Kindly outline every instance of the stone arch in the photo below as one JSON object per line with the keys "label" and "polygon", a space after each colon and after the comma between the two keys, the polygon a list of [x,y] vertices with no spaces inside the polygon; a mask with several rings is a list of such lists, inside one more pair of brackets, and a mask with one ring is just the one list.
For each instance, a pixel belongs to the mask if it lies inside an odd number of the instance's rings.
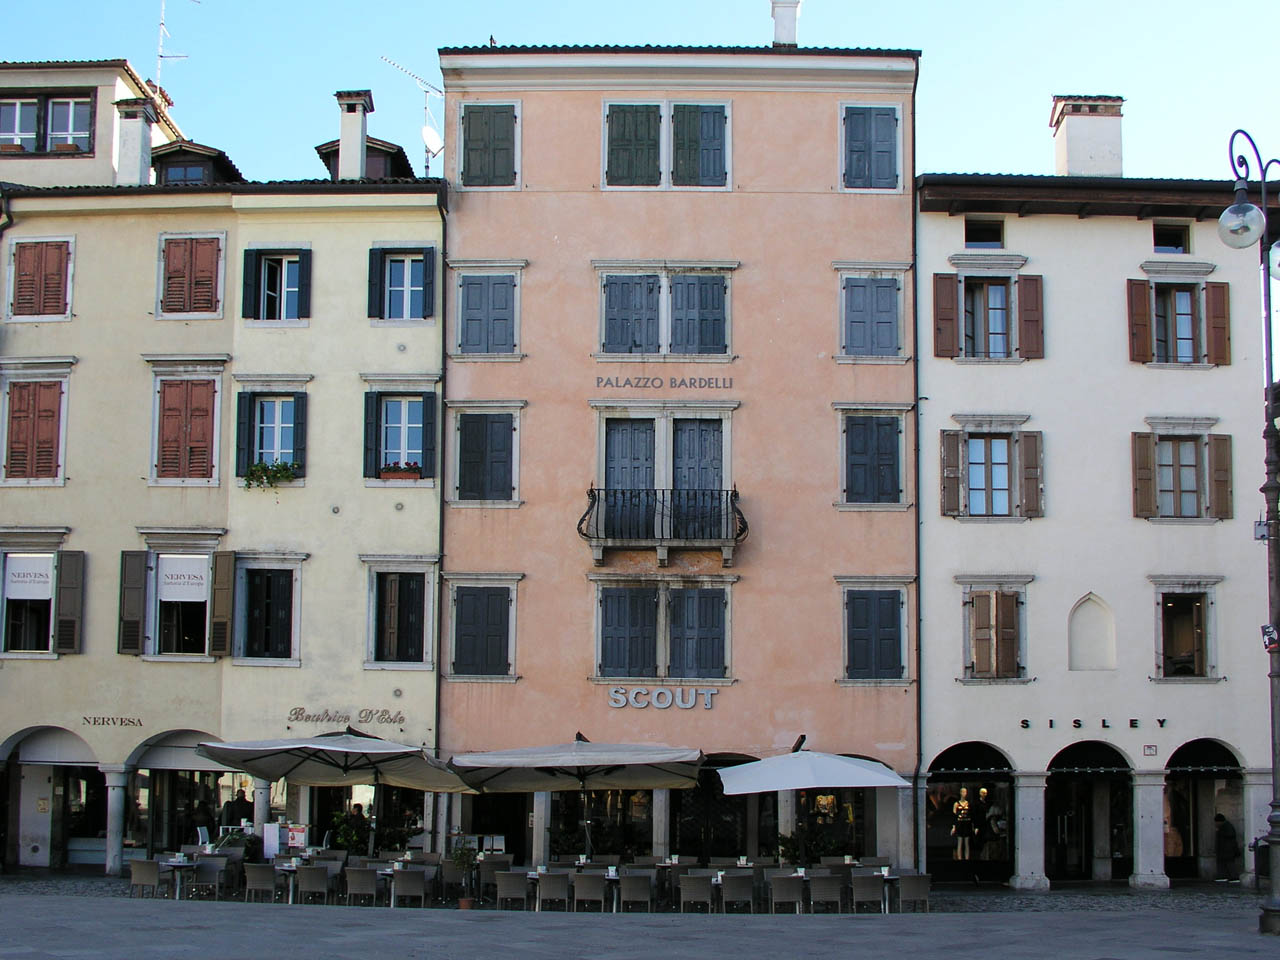
{"label": "stone arch", "polygon": [[15,759],[20,763],[50,763],[62,765],[89,766],[98,766],[99,760],[89,743],[72,731],[56,725],[35,725],[16,732],[0,743],[0,762],[9,759]]}
{"label": "stone arch", "polygon": [[200,742],[211,741],[221,741],[220,737],[192,729],[173,729],[156,734],[140,742],[129,755],[125,765],[134,769],[162,769],[199,770],[220,772],[233,770],[215,761],[200,756],[194,751]]}
{"label": "stone arch", "polygon": [[1067,628],[1068,646],[1068,668],[1073,671],[1098,670],[1116,670],[1117,664],[1116,628],[1114,614],[1107,603],[1091,591],[1081,598],[1073,607],[1069,615]]}

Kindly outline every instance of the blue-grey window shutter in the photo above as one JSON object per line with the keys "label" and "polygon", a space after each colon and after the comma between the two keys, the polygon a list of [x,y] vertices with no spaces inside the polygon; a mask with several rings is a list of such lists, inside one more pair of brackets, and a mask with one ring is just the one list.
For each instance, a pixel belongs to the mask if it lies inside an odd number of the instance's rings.
{"label": "blue-grey window shutter", "polygon": [[669,593],[669,658],[668,675],[674,678],[696,677],[697,631],[697,589],[671,589]]}
{"label": "blue-grey window shutter", "polygon": [[599,666],[599,676],[628,676],[629,624],[628,590],[624,588],[603,588],[601,592],[601,658]]}
{"label": "blue-grey window shutter", "polygon": [[895,279],[878,279],[871,281],[870,300],[870,354],[878,356],[896,356],[900,351],[898,332],[898,292],[899,282]]}
{"label": "blue-grey window shutter", "polygon": [[676,104],[672,110],[673,160],[672,182],[677,185],[697,185],[699,181],[700,147],[700,107],[692,104]]}
{"label": "blue-grey window shutter", "polygon": [[897,119],[896,110],[891,107],[869,108],[870,118],[870,186],[874,188],[894,189],[898,186],[897,167]]}
{"label": "blue-grey window shutter", "polygon": [[849,415],[845,421],[846,471],[845,503],[876,503],[875,475],[873,469],[873,418],[868,416]]}
{"label": "blue-grey window shutter", "polygon": [[253,249],[245,249],[243,258],[242,297],[242,317],[256,319],[260,317],[260,282],[261,276],[260,251]]}
{"label": "blue-grey window shutter", "polygon": [[460,281],[459,338],[459,347],[461,353],[489,353],[489,304],[490,294],[489,277],[481,276],[463,276]]}
{"label": "blue-grey window shutter", "polygon": [[868,679],[874,676],[875,625],[874,620],[877,606],[875,602],[877,591],[850,590],[846,592],[847,640],[846,679]]}
{"label": "blue-grey window shutter", "polygon": [[292,395],[294,412],[293,433],[294,452],[293,459],[295,466],[294,473],[295,477],[305,477],[306,471],[307,413],[307,401],[308,395],[304,393],[296,393]]}
{"label": "blue-grey window shutter", "polygon": [[464,500],[486,500],[485,467],[488,426],[486,416],[482,414],[460,414],[459,419],[459,463],[458,498]]}
{"label": "blue-grey window shutter", "polygon": [[844,119],[844,140],[845,144],[844,157],[844,187],[849,188],[863,188],[871,186],[871,108],[861,107],[846,107]]}
{"label": "blue-grey window shutter", "polygon": [[312,254],[311,250],[300,250],[298,254],[298,282],[299,286],[297,308],[299,318],[309,318],[311,311]]}
{"label": "blue-grey window shutter", "polygon": [[456,595],[455,655],[452,672],[461,675],[506,675],[510,668],[507,652],[509,605],[509,589],[505,587],[468,587],[458,586]]}
{"label": "blue-grey window shutter", "polygon": [[368,284],[368,318],[382,318],[383,312],[383,250],[379,248],[374,248],[369,251]]}
{"label": "blue-grey window shutter", "polygon": [[245,477],[253,458],[255,444],[254,417],[255,396],[251,393],[241,391],[236,398],[236,477]]}
{"label": "blue-grey window shutter", "polygon": [[514,297],[515,277],[507,275],[488,277],[488,320],[488,353],[513,353],[515,348],[514,339]]}
{"label": "blue-grey window shutter", "polygon": [[[437,398],[435,392],[421,394],[422,408],[422,451],[421,476],[425,478],[435,477],[437,424]],[[295,426],[295,436],[297,431]]]}
{"label": "blue-grey window shutter", "polygon": [[723,589],[672,589],[669,595],[670,662],[669,675],[673,677],[692,678],[718,678],[725,676],[724,639],[724,617],[725,595]]}
{"label": "blue-grey window shutter", "polygon": [[513,414],[493,414],[485,415],[487,436],[486,445],[485,500],[511,500],[514,492],[512,483],[513,463]]}
{"label": "blue-grey window shutter", "polygon": [[510,104],[490,106],[490,127],[491,163],[490,168],[492,185],[510,186],[514,184],[516,179],[515,158],[515,106]]}
{"label": "blue-grey window shutter", "polygon": [[874,490],[875,502],[884,503],[896,503],[900,499],[901,489],[899,455],[899,421],[894,417],[874,417],[873,421],[874,441]]}
{"label": "blue-grey window shutter", "polygon": [[436,259],[434,247],[427,247],[422,250],[423,266],[423,283],[422,318],[428,318],[433,316],[434,310],[435,266]]}
{"label": "blue-grey window shutter", "polygon": [[844,342],[843,347],[845,356],[866,356],[872,354],[873,330],[871,305],[872,295],[871,286],[873,281],[863,278],[846,278],[844,282]]}
{"label": "blue-grey window shutter", "polygon": [[600,676],[648,677],[656,675],[656,620],[657,588],[602,588],[601,593],[602,619]]}
{"label": "blue-grey window shutter", "polygon": [[698,115],[699,125],[698,183],[702,186],[723,186],[726,182],[726,169],[725,136],[726,122],[724,106],[700,106]]}
{"label": "blue-grey window shutter", "polygon": [[699,278],[695,276],[673,276],[670,281],[671,295],[671,353],[699,353],[700,331],[698,305],[699,299],[698,292]]}
{"label": "blue-grey window shutter", "polygon": [[902,667],[900,618],[901,608],[899,591],[894,590],[876,591],[875,644],[875,676],[882,678],[900,678],[903,672]]}
{"label": "blue-grey window shutter", "polygon": [[380,429],[381,425],[381,395],[376,392],[366,392],[364,399],[364,469],[363,476],[367,478],[377,478],[379,474],[381,447]]}
{"label": "blue-grey window shutter", "polygon": [[609,185],[658,185],[661,181],[659,162],[660,122],[660,109],[658,105],[614,104],[609,107],[607,117],[608,139],[606,181]]}
{"label": "blue-grey window shutter", "polygon": [[603,349],[606,353],[659,353],[658,324],[658,300],[659,278],[655,275],[638,276],[609,276],[605,282],[605,337]]}
{"label": "blue-grey window shutter", "polygon": [[725,311],[725,298],[726,280],[720,276],[699,277],[698,288],[699,314],[699,354],[723,354],[727,351]]}
{"label": "blue-grey window shutter", "polygon": [[464,186],[484,186],[493,185],[494,178],[491,167],[492,151],[490,131],[491,111],[484,106],[463,105],[463,159],[462,182]]}

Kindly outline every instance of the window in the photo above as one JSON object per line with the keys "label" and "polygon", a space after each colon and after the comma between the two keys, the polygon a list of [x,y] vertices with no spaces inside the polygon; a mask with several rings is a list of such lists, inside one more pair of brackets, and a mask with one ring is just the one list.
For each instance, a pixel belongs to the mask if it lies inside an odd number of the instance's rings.
{"label": "window", "polygon": [[457,416],[459,460],[457,495],[460,500],[510,500],[514,498],[515,489],[513,484],[514,416],[510,413],[462,413]]}
{"label": "window", "polygon": [[[73,152],[86,152],[92,149],[93,108],[90,96],[79,91],[58,91],[49,93],[14,97],[0,97],[0,145],[19,146],[22,153]],[[1,156],[8,151],[0,151]]]}
{"label": "window", "polygon": [[605,120],[605,182],[608,186],[727,187],[729,180],[728,109],[726,104],[663,103],[613,103],[607,105]]}
{"label": "window", "polygon": [[365,393],[365,438],[364,477],[388,480],[416,480],[434,477],[436,432],[436,395],[432,393],[400,393],[382,391]]}
{"label": "window", "polygon": [[216,459],[218,443],[218,426],[217,383],[215,379],[160,378],[156,382],[156,441],[152,477],[156,480],[183,480],[216,481]]}
{"label": "window", "polygon": [[254,661],[275,660],[296,660],[299,651],[298,630],[300,622],[300,584],[301,564],[307,555],[242,553],[236,556],[236,575],[233,600],[237,627],[235,654],[238,658]]}
{"label": "window", "polygon": [[0,556],[3,567],[3,652],[9,654],[75,654],[81,651],[85,555],[82,551],[59,551],[49,553],[9,552]]}
{"label": "window", "polygon": [[462,115],[461,159],[462,183],[463,187],[510,187],[517,183],[518,140],[517,135],[518,108],[517,104],[487,104],[465,103],[461,105]]}
{"label": "window", "polygon": [[1149,418],[1148,422],[1162,430],[1158,433],[1136,432],[1132,434],[1134,516],[1141,518],[1197,518],[1228,519],[1232,518],[1232,443],[1229,435],[1199,433],[1196,429],[1204,422],[1171,421],[1167,418]]}
{"label": "window", "polygon": [[1044,357],[1044,321],[1042,277],[1033,275],[951,274],[935,274],[933,287],[934,309],[934,356],[1005,360],[1014,358],[1039,359]]}
{"label": "window", "polygon": [[1153,252],[1167,254],[1185,254],[1190,252],[1189,235],[1189,227],[1184,224],[1163,224],[1158,222],[1153,224]]}
{"label": "window", "polygon": [[1023,416],[998,417],[957,415],[952,417],[965,426],[965,430],[941,430],[941,511],[944,516],[980,518],[1032,518],[1043,516],[1043,438],[1040,432],[1019,429],[1028,418]]}
{"label": "window", "polygon": [[240,478],[247,475],[252,464],[293,464],[295,477],[304,477],[306,467],[307,393],[275,395],[242,392],[237,395],[236,474]]}
{"label": "window", "polygon": [[10,247],[9,284],[11,298],[8,307],[9,319],[71,319],[71,294],[72,240],[66,239],[33,241],[14,241]]}
{"label": "window", "polygon": [[897,356],[901,353],[899,309],[900,280],[896,278],[849,277],[843,279],[842,340],[842,353],[846,356]]}
{"label": "window", "polygon": [[64,381],[8,379],[6,383],[5,449],[4,477],[6,481],[50,481],[62,479],[63,474],[62,452],[64,427],[63,412]]}
{"label": "window", "polygon": [[512,354],[515,350],[515,309],[516,277],[512,275],[464,275],[459,278],[459,351],[464,354]]}
{"label": "window", "polygon": [[957,577],[956,581],[963,587],[965,654],[964,676],[969,679],[1010,680],[1025,677],[1025,621],[1023,615],[1026,587],[1033,577],[1020,575],[1003,575],[997,578],[981,578]]}
{"label": "window", "polygon": [[299,320],[310,317],[311,250],[277,252],[271,250],[249,249],[244,252],[242,315],[246,318],[275,321]]}
{"label": "window", "polygon": [[901,462],[901,420],[899,415],[872,415],[865,413],[846,414],[843,428],[845,453],[843,499],[846,504],[875,504],[900,503],[902,499]]}
{"label": "window", "polygon": [[896,189],[898,185],[898,112],[896,107],[844,106],[843,111],[843,161],[842,182],[844,189]]}
{"label": "window", "polygon": [[1217,674],[1214,640],[1214,617],[1216,586],[1223,579],[1218,576],[1175,576],[1154,575],[1147,577],[1154,584],[1156,617],[1155,629],[1156,677],[1166,679],[1210,678]]}
{"label": "window", "polygon": [[724,586],[708,586],[675,581],[614,586],[612,581],[602,581],[598,589],[599,621],[599,645],[597,667],[599,677],[662,677],[674,679],[723,678],[727,675],[727,627],[728,589]]}
{"label": "window", "polygon": [[397,321],[410,321],[434,316],[434,295],[435,249],[428,247],[421,249],[391,249],[375,248],[370,251],[368,314],[370,318]]}
{"label": "window", "polygon": [[126,654],[222,656],[230,653],[235,567],[235,555],[229,552],[203,553],[173,553],[146,551],[123,551],[121,558],[121,580],[118,652]]}
{"label": "window", "polygon": [[1145,280],[1129,280],[1127,294],[1131,361],[1144,363],[1228,365],[1230,361],[1230,324],[1229,285],[1225,283],[1197,282],[1152,282]]}
{"label": "window", "polygon": [[209,165],[203,164],[167,163],[158,166],[161,172],[161,183],[166,184],[182,184],[203,183],[208,181],[210,174]]}
{"label": "window", "polygon": [[846,648],[845,679],[900,679],[903,675],[902,630],[903,595],[899,589],[849,589],[844,592]]}
{"label": "window", "polygon": [[964,246],[968,249],[998,249],[1003,248],[1003,220],[986,220],[966,218],[964,225]]}
{"label": "window", "polygon": [[426,603],[426,575],[420,572],[379,572],[375,575],[376,591],[376,611],[374,659],[380,662],[422,662],[424,658]]}
{"label": "window", "polygon": [[513,621],[514,586],[460,585],[453,588],[454,630],[454,654],[451,672],[454,676],[503,677],[510,675],[512,666],[511,645]]}
{"label": "window", "polygon": [[219,236],[180,236],[162,236],[160,294],[157,315],[167,318],[214,317],[221,315],[221,295],[223,275],[223,238]]}
{"label": "window", "polygon": [[668,273],[664,271],[632,275],[609,274],[603,275],[603,332],[600,352],[607,354],[727,355],[728,351],[728,279],[722,273]]}

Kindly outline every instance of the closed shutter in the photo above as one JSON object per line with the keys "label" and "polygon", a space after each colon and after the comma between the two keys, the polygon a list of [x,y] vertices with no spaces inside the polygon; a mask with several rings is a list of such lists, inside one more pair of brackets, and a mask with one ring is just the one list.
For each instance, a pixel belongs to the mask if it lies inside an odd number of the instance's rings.
{"label": "closed shutter", "polygon": [[292,612],[293,572],[287,569],[251,569],[245,572],[247,593],[244,656],[283,659],[290,657],[292,650]]}
{"label": "closed shutter", "polygon": [[1131,436],[1133,498],[1133,515],[1138,518],[1156,517],[1158,511],[1156,480],[1156,438],[1154,433],[1133,432]]}
{"label": "closed shutter", "polygon": [[384,284],[383,280],[384,260],[384,251],[379,248],[374,248],[369,251],[368,278],[368,293],[367,314],[369,318],[379,318],[383,317],[384,301]]}
{"label": "closed shutter", "polygon": [[1217,519],[1230,519],[1233,515],[1232,477],[1232,439],[1230,435],[1208,435],[1209,491],[1208,516]]}
{"label": "closed shutter", "polygon": [[261,292],[261,280],[262,268],[261,263],[262,251],[253,249],[246,249],[243,256],[242,297],[242,306],[241,311],[242,317],[255,319],[260,318]]}
{"label": "closed shutter", "polygon": [[513,414],[498,414],[485,416],[487,433],[485,482],[483,500],[511,500],[514,493],[512,480],[513,472]]}
{"label": "closed shutter", "polygon": [[209,632],[209,655],[220,658],[231,654],[232,627],[234,608],[235,553],[228,551],[219,551],[212,555],[212,583],[210,591]]}
{"label": "closed shutter", "polygon": [[192,478],[211,478],[214,445],[217,441],[213,428],[215,393],[213,380],[183,381],[188,385],[189,402],[184,449],[186,470],[180,475]]}
{"label": "closed shutter", "polygon": [[165,380],[160,383],[158,448],[155,468],[156,478],[180,478],[185,476],[184,439],[188,409],[189,381]]}
{"label": "closed shutter", "polygon": [[846,278],[844,282],[844,338],[843,351],[846,356],[867,356],[873,353],[872,281],[864,278]]}
{"label": "closed shutter", "polygon": [[871,325],[870,354],[877,356],[896,356],[900,351],[898,331],[899,327],[898,293],[899,285],[897,279],[878,279],[871,282]]}
{"label": "closed shutter", "polygon": [[161,309],[165,313],[181,313],[190,312],[190,290],[192,267],[192,238],[166,240],[164,247],[163,284]]}
{"label": "closed shutter", "polygon": [[481,276],[469,277],[463,276],[459,285],[459,348],[461,353],[489,353],[490,313],[490,278]]}
{"label": "closed shutter", "polygon": [[898,419],[894,417],[875,417],[873,422],[875,503],[895,503],[900,500],[901,494],[899,455],[899,435],[900,427]]}
{"label": "closed shutter", "polygon": [[306,476],[307,422],[307,393],[294,393],[293,398],[294,419],[293,424],[293,438],[294,450],[293,454],[294,476],[300,478]]}
{"label": "closed shutter", "polygon": [[902,677],[901,635],[900,630],[900,593],[896,590],[848,590],[845,596],[846,620],[846,679],[893,679]]}
{"label": "closed shutter", "polygon": [[211,478],[214,447],[217,439],[213,430],[214,404],[216,400],[215,382],[211,380],[165,380],[160,383],[160,416],[156,473],[157,478]]}
{"label": "closed shutter", "polygon": [[845,421],[846,473],[845,503],[866,503],[875,502],[875,476],[873,468],[874,418],[866,416],[847,416]]}
{"label": "closed shutter", "polygon": [[846,107],[844,118],[845,155],[844,160],[844,187],[849,188],[865,188],[871,186],[871,108],[861,107]]}
{"label": "closed shutter", "polygon": [[14,289],[12,307],[13,314],[17,316],[29,316],[38,315],[40,311],[43,267],[43,243],[16,243],[14,249]]}
{"label": "closed shutter", "polygon": [[514,333],[515,315],[514,298],[515,278],[511,276],[488,277],[488,316],[487,320],[488,334],[487,352],[509,354],[515,351]]}
{"label": "closed shutter", "polygon": [[658,596],[656,588],[602,588],[601,593],[601,660],[599,666],[601,676],[647,677],[656,675],[656,632]]}
{"label": "closed shutter", "polygon": [[892,108],[870,108],[870,115],[870,187],[878,189],[894,189],[898,186],[897,165],[897,122],[896,111]]}
{"label": "closed shutter", "polygon": [[149,557],[146,551],[122,551],[121,559],[118,644],[118,654],[142,655],[146,613],[147,562]]}
{"label": "closed shutter", "polygon": [[[722,354],[727,350],[724,296],[726,283],[723,277],[675,276],[670,279],[672,315],[671,352],[689,354]],[[644,335],[648,338],[647,327]]]}
{"label": "closed shutter", "polygon": [[672,589],[669,594],[670,661],[668,675],[674,678],[719,678],[725,676],[724,637],[724,619],[725,595],[723,589]]}
{"label": "closed shutter", "polygon": [[56,553],[56,589],[54,615],[54,650],[60,654],[80,654],[82,649],[85,552],[63,550]]}
{"label": "closed shutter", "polygon": [[959,319],[958,304],[959,283],[957,274],[934,274],[933,279],[934,335],[934,355],[938,357],[959,357],[958,323]]}
{"label": "closed shutter", "polygon": [[36,382],[10,381],[8,389],[8,413],[5,473],[7,479],[28,478],[32,476],[34,456],[34,436],[36,416]]}
{"label": "closed shutter", "polygon": [[992,605],[992,595],[988,593],[973,593],[970,600],[972,607],[972,632],[971,636],[972,656],[971,674],[976,677],[989,677],[995,675],[995,626]]}
{"label": "closed shutter", "polygon": [[507,652],[509,605],[509,589],[505,587],[458,587],[456,594],[457,621],[453,673],[460,675],[506,675],[510,669]]}
{"label": "closed shutter", "polygon": [[493,153],[491,132],[492,112],[488,107],[466,105],[463,109],[463,159],[462,182],[464,186],[493,186],[492,157]]}
{"label": "closed shutter", "polygon": [[67,312],[67,296],[70,249],[68,242],[48,242],[43,244],[44,261],[41,276],[40,302],[38,312],[42,315],[61,315]]}
{"label": "closed shutter", "polygon": [[494,186],[509,186],[514,184],[516,180],[515,151],[515,105],[509,104],[489,106],[490,120],[489,130],[490,142],[490,178]]}
{"label": "closed shutter", "polygon": [[380,438],[381,414],[381,394],[374,392],[367,392],[364,396],[364,436],[363,477],[376,479],[379,475],[381,447]]}
{"label": "closed shutter", "polygon": [[298,318],[309,318],[311,313],[312,252],[308,250],[302,250],[297,253],[298,261],[298,285],[297,314]]}
{"label": "closed shutter", "polygon": [[882,679],[897,679],[902,677],[903,671],[901,644],[901,602],[899,592],[895,590],[875,591],[875,677]]}
{"label": "closed shutter", "polygon": [[488,436],[486,415],[481,414],[462,414],[458,416],[459,430],[459,465],[458,498],[464,500],[485,500],[485,456]]}
{"label": "closed shutter", "polygon": [[35,415],[32,447],[33,451],[32,469],[29,475],[34,478],[56,478],[58,474],[59,456],[60,413],[62,386],[59,381],[43,381],[35,384]]}
{"label": "closed shutter", "polygon": [[724,106],[703,105],[699,109],[699,120],[700,128],[698,162],[698,186],[724,186],[727,181],[726,140],[726,115]]}
{"label": "closed shutter", "polygon": [[698,277],[698,316],[699,338],[698,354],[723,354],[727,351],[726,328],[725,294],[727,283],[723,277]]}
{"label": "closed shutter", "polygon": [[378,616],[375,658],[379,661],[396,661],[399,657],[400,595],[401,575],[394,573],[381,573],[377,575],[378,597]]}
{"label": "closed shutter", "polygon": [[1228,283],[1209,282],[1205,284],[1207,359],[1210,364],[1225,365],[1230,364],[1230,328],[1229,287]]}
{"label": "closed shutter", "polygon": [[1017,593],[1002,592],[997,594],[996,639],[996,676],[1003,678],[1011,678],[1019,676],[1019,643],[1018,612],[1019,598]]}
{"label": "closed shutter", "polygon": [[208,313],[217,311],[219,307],[217,296],[218,267],[220,258],[220,241],[216,238],[194,238],[192,250],[192,270],[190,312]]}
{"label": "closed shutter", "polygon": [[1019,330],[1019,355],[1025,359],[1042,359],[1044,354],[1043,277],[1034,275],[1018,276],[1016,283],[1018,306]]}
{"label": "closed shutter", "polygon": [[673,162],[672,181],[675,185],[699,185],[700,107],[692,104],[677,104],[672,109]]}
{"label": "closed shutter", "polygon": [[246,392],[242,392],[236,395],[236,459],[235,476],[240,477],[246,476],[250,465],[254,460],[256,449],[255,413],[256,403],[256,395]]}
{"label": "closed shutter", "polygon": [[607,277],[605,283],[605,337],[602,350],[607,353],[659,353],[658,315],[659,278],[655,275]]}
{"label": "closed shutter", "polygon": [[1146,363],[1153,360],[1151,320],[1150,286],[1146,280],[1129,279],[1127,283],[1128,320],[1130,347],[1130,361]]}
{"label": "closed shutter", "polygon": [[220,239],[206,238],[176,238],[166,240],[164,252],[162,311],[166,313],[212,313],[218,310],[217,291],[218,267],[220,256]]}
{"label": "closed shutter", "polygon": [[941,483],[941,514],[947,516],[959,516],[961,512],[960,492],[961,482],[961,470],[962,432],[949,430],[940,431]]}
{"label": "closed shutter", "polygon": [[607,117],[608,139],[606,182],[610,185],[623,186],[656,185],[660,183],[659,151],[660,137],[660,108],[656,105],[613,104],[609,107]]}
{"label": "closed shutter", "polygon": [[425,573],[403,573],[398,575],[399,584],[398,635],[398,659],[408,662],[422,662],[424,658],[424,649]]}
{"label": "closed shutter", "polygon": [[[422,407],[422,451],[421,476],[425,478],[435,477],[437,425],[437,397],[435,393],[425,393],[421,395]],[[295,427],[295,436],[297,432]]]}
{"label": "closed shutter", "polygon": [[1024,517],[1039,517],[1043,516],[1042,495],[1042,433],[1038,431],[1024,431],[1017,435],[1020,478],[1021,476],[1020,502],[1021,512]]}
{"label": "closed shutter", "polygon": [[431,318],[434,314],[434,296],[436,265],[436,256],[434,247],[426,247],[421,252],[423,263],[423,275],[422,318]]}

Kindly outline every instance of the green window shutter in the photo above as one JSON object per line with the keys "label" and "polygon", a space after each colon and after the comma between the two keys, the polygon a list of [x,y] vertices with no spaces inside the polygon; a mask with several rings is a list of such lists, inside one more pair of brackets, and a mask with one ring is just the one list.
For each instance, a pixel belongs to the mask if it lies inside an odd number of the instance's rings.
{"label": "green window shutter", "polygon": [[871,186],[871,108],[859,107],[846,107],[844,118],[844,187],[849,188],[866,188]]}
{"label": "green window shutter", "polygon": [[511,186],[516,181],[515,158],[515,104],[496,105],[465,105],[463,115],[463,162],[462,181],[464,186]]}
{"label": "green window shutter", "polygon": [[309,318],[311,313],[312,252],[308,250],[300,250],[298,254],[298,289],[297,312],[299,318]]}
{"label": "green window shutter", "polygon": [[422,408],[422,453],[421,476],[426,478],[435,476],[436,457],[437,419],[437,395],[433,392],[421,394]]}
{"label": "green window shutter", "polygon": [[296,393],[292,395],[294,412],[293,431],[293,440],[294,448],[293,461],[295,466],[294,473],[295,477],[306,477],[307,421],[308,395],[304,393]]}
{"label": "green window shutter", "polygon": [[77,654],[82,653],[85,552],[79,551],[59,550],[56,555],[56,587],[54,617],[54,651],[60,654]]}
{"label": "green window shutter", "polygon": [[241,392],[236,395],[236,459],[235,476],[240,477],[246,476],[253,457],[256,442],[254,426],[254,410],[256,403],[256,395],[248,392]]}
{"label": "green window shutter", "polygon": [[614,104],[609,107],[607,118],[607,134],[608,140],[606,178],[607,184],[617,186],[658,185],[661,181],[659,162],[660,140],[660,107],[655,104]]}
{"label": "green window shutter", "polygon": [[383,250],[379,248],[374,248],[369,250],[368,281],[368,295],[367,314],[369,318],[381,318],[383,314],[384,280],[383,275],[384,263]]}
{"label": "green window shutter", "polygon": [[676,104],[672,110],[673,159],[672,183],[683,186],[699,184],[700,131],[700,107],[692,104]]}
{"label": "green window shutter", "polygon": [[245,249],[243,259],[242,296],[242,317],[256,319],[260,317],[261,250]]}
{"label": "green window shutter", "polygon": [[381,464],[381,394],[377,392],[367,392],[364,396],[364,439],[363,476],[367,478],[378,478]]}
{"label": "green window shutter", "polygon": [[146,595],[148,556],[147,551],[121,551],[121,562],[118,643],[118,654],[141,655],[143,650],[147,600]]}
{"label": "green window shutter", "polygon": [[897,160],[897,118],[896,109],[889,107],[869,109],[870,119],[870,187],[878,189],[895,189],[898,185]]}

